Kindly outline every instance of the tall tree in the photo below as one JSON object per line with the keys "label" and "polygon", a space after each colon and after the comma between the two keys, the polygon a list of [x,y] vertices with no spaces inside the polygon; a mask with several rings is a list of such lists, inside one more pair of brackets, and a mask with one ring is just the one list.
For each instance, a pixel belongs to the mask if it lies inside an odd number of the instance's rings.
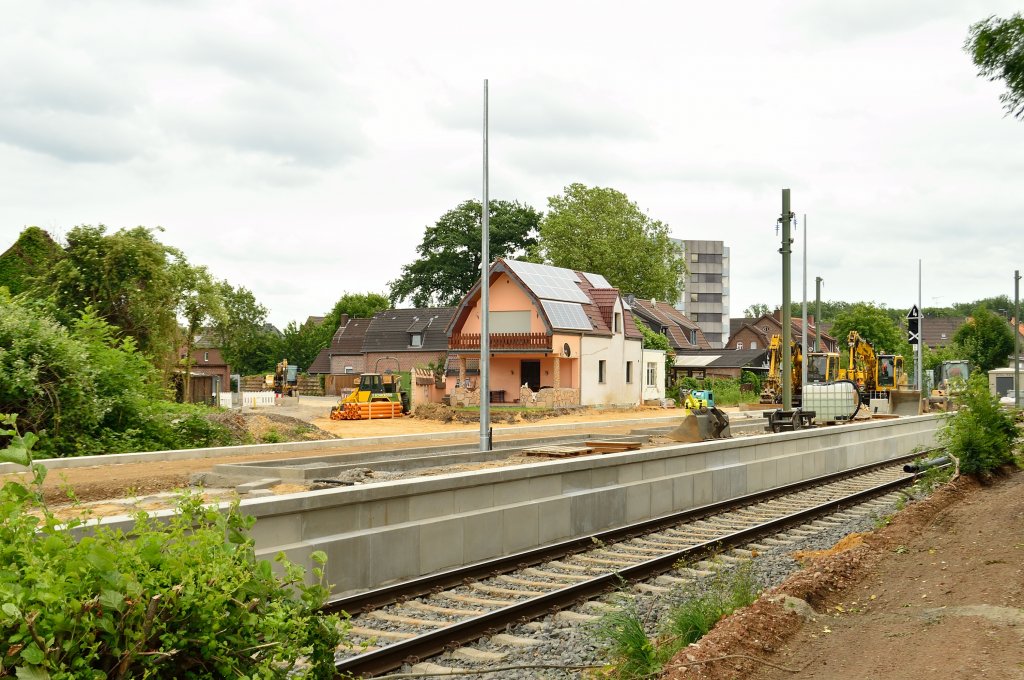
{"label": "tall tree", "polygon": [[346,315],[350,318],[372,318],[376,313],[389,309],[390,305],[388,298],[378,293],[349,293],[345,292],[336,303],[330,312],[325,316],[324,325],[330,329],[331,337],[340,324],[341,315]]}
{"label": "tall tree", "polygon": [[182,273],[187,264],[181,252],[158,241],[153,229],[138,227],[107,234],[105,226],[77,226],[68,233],[64,251],[53,265],[34,285],[32,294],[51,300],[62,323],[69,325],[90,306],[97,316],[117,328],[119,337],[133,337],[140,351],[157,360],[171,355],[177,332],[176,316],[184,280]]}
{"label": "tall tree", "polygon": [[1011,327],[1006,321],[983,306],[978,306],[973,312],[970,319],[954,333],[953,341],[963,352],[963,358],[967,358],[972,364],[982,371],[987,371],[1005,365],[1014,350],[1014,341]]}
{"label": "tall tree", "polygon": [[[480,249],[482,233],[482,210],[480,201],[468,200],[441,216],[435,224],[427,227],[423,239],[417,249],[419,256],[415,262],[403,266],[401,276],[390,283],[390,302],[395,305],[410,300],[415,307],[450,306],[457,304],[479,278],[481,269]],[[490,202],[489,221],[489,250],[491,258],[516,258],[524,255],[536,245],[536,236],[541,214],[533,208],[517,201],[494,200]]]}
{"label": "tall tree", "polygon": [[1008,90],[999,96],[1008,114],[1020,119],[1024,119],[1024,18],[1019,12],[1007,19],[1002,19],[992,16],[971,26],[964,48],[969,53],[981,76],[991,81],[1003,80]]}
{"label": "tall tree", "polygon": [[686,271],[681,249],[670,240],[668,226],[651,218],[623,193],[611,188],[588,187],[578,182],[565,187],[562,194],[548,198],[549,210],[540,225],[539,251],[545,262],[556,266],[601,274],[615,287],[643,298],[654,298],[670,301],[678,300],[683,276]]}
{"label": "tall tree", "polygon": [[[854,304],[836,316],[829,334],[836,338],[842,349],[850,330],[856,330],[861,337],[872,343],[877,353],[892,353],[904,355],[905,370],[909,375],[913,370],[913,356],[904,334],[886,309],[873,304],[860,302]],[[842,360],[845,365],[846,358],[841,350]]]}
{"label": "tall tree", "polygon": [[249,375],[266,371],[275,365],[277,335],[265,329],[267,309],[257,301],[253,293],[245,287],[232,287],[226,280],[216,283],[224,308],[224,315],[215,325],[215,331],[225,360],[239,375]]}
{"label": "tall tree", "polygon": [[35,226],[24,229],[16,242],[0,256],[0,286],[6,287],[12,295],[16,295],[30,288],[32,280],[41,273],[48,271],[52,263],[60,256],[61,248],[48,233]]}
{"label": "tall tree", "polygon": [[744,310],[744,316],[748,318],[760,318],[760,317],[771,313],[771,309],[767,304],[761,303],[753,303]]}
{"label": "tall tree", "polygon": [[181,290],[178,310],[184,320],[184,336],[182,340],[184,351],[183,361],[185,370],[184,379],[185,396],[190,394],[191,367],[193,363],[192,354],[197,338],[205,329],[225,322],[225,311],[219,288],[204,266],[195,266],[183,265],[179,270]]}

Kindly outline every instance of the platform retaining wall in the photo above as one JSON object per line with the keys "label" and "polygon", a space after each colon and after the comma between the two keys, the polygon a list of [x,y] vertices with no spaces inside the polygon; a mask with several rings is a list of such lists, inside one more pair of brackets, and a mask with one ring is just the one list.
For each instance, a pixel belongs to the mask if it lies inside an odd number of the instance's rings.
{"label": "platform retaining wall", "polygon": [[607,529],[866,464],[885,461],[934,444],[942,418],[930,415],[696,444],[674,445],[617,454],[540,462],[527,465],[365,485],[244,501],[241,508],[258,518],[253,531],[259,554],[268,557],[285,550],[291,560],[309,565],[311,552],[322,549],[328,556],[326,577],[339,595],[568,539],[583,533]]}

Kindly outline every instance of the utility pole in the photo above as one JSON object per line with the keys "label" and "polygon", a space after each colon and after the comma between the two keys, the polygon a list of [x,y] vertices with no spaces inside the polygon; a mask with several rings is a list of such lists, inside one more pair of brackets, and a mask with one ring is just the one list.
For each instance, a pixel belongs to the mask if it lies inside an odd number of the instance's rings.
{"label": "utility pole", "polygon": [[790,209],[790,189],[782,189],[782,214],[780,218],[782,229],[782,238],[780,252],[782,256],[782,317],[781,321],[782,329],[782,385],[783,409],[787,411],[792,410],[792,375],[791,340],[791,320],[790,261],[792,240],[790,236],[791,222],[794,216]]}
{"label": "utility pole", "polygon": [[492,448],[490,438],[489,379],[489,221],[488,135],[488,80],[484,79],[483,117],[483,157],[482,212],[481,273],[481,322],[480,351],[480,451],[488,451]]}
{"label": "utility pole", "polygon": [[918,340],[916,348],[916,361],[915,382],[917,388],[924,397],[923,380],[923,318],[922,295],[922,261],[919,257],[919,265],[918,308],[919,312],[918,319]]}
{"label": "utility pole", "polygon": [[1014,326],[1013,330],[1015,343],[1014,362],[1014,401],[1016,409],[1020,409],[1021,399],[1019,383],[1020,373],[1020,335],[1019,331],[1020,325],[1019,285],[1021,277],[1019,271],[1015,269],[1014,280],[1014,289],[1015,293],[1014,306]]}
{"label": "utility pole", "polygon": [[815,280],[816,289],[815,318],[815,351],[821,351],[821,335],[819,330],[821,323],[821,286],[823,282],[822,277],[818,276]]}

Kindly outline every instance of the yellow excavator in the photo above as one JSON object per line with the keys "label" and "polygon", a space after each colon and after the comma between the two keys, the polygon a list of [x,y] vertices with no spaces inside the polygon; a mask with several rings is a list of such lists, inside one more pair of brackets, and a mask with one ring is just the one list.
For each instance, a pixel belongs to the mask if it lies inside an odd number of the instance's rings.
{"label": "yellow excavator", "polygon": [[[773,335],[770,340],[768,349],[769,355],[769,372],[763,384],[760,399],[761,404],[777,404],[782,402],[782,372],[781,335]],[[839,354],[831,352],[808,352],[806,356],[808,363],[808,381],[813,383],[818,382],[831,382],[839,379]],[[791,342],[791,378],[792,392],[795,404],[799,404],[802,393],[802,362],[805,356],[800,343]]]}
{"label": "yellow excavator", "polygon": [[856,384],[861,395],[862,403],[868,404],[873,395],[888,399],[893,392],[906,387],[908,381],[904,369],[904,359],[902,355],[888,354],[876,354],[873,345],[861,336],[857,330],[851,330],[848,335],[849,360],[848,367],[840,370],[840,379],[851,380]]}

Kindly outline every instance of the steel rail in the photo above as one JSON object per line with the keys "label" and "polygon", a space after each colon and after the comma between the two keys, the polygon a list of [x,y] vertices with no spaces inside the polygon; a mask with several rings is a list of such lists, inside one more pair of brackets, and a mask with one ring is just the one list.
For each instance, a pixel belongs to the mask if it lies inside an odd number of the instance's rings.
{"label": "steel rail", "polygon": [[[575,584],[452,624],[417,637],[390,644],[383,648],[342,660],[336,664],[337,673],[363,677],[390,671],[407,662],[415,662],[477,639],[491,631],[507,625],[531,620],[599,595],[626,582],[638,581],[671,570],[680,560],[693,558],[748,542],[766,534],[773,534],[791,525],[803,523],[809,518],[819,516],[911,484],[919,475],[909,475],[864,490],[718,537],[707,541]],[[919,457],[921,452],[813,479],[774,490],[787,492],[770,495],[780,496],[820,484],[824,480],[835,482],[859,473],[893,465],[909,458]],[[718,512],[729,509],[743,499],[746,506],[752,499],[763,500],[766,496],[762,491],[728,502],[705,506],[683,514],[705,516],[713,508]],[[501,572],[488,562],[491,568],[481,573],[487,576]],[[449,584],[460,584],[470,578],[462,571],[462,578]],[[595,535],[585,539],[588,547],[592,548]],[[564,549],[557,557],[566,555]]]}
{"label": "steel rail", "polygon": [[489,577],[539,564],[593,548],[595,541],[607,544],[619,542],[681,523],[695,520],[798,491],[862,474],[876,469],[919,457],[937,448],[924,451],[821,476],[711,504],[694,508],[524,551],[482,562],[444,571],[329,601],[321,609],[326,613],[346,612],[354,615],[398,601],[424,595],[475,579]]}

